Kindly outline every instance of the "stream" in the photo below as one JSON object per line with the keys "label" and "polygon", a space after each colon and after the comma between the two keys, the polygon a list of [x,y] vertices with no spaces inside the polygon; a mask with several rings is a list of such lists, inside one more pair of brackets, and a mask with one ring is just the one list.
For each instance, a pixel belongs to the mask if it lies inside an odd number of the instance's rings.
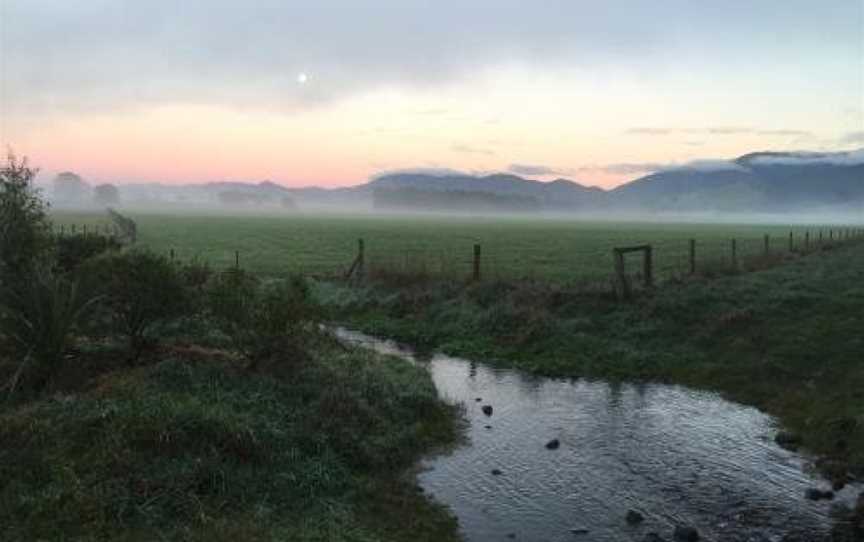
{"label": "stream", "polygon": [[[827,537],[832,524],[832,507],[852,502],[861,489],[848,486],[831,501],[812,501],[805,498],[807,488],[830,489],[828,483],[808,471],[806,457],[775,445],[773,438],[777,430],[773,419],[756,409],[727,401],[718,395],[677,386],[654,384],[617,384],[595,381],[544,378],[439,354],[418,360],[408,348],[341,328],[335,333],[344,340],[427,367],[443,400],[465,404],[466,442],[449,453],[424,460],[417,481],[426,492],[452,509],[466,541],[644,541],[654,533],[671,542],[676,525],[696,528],[704,541],[757,541],[820,540]],[[625,521],[630,509],[645,519],[636,525]],[[561,443],[555,450],[545,447],[554,438]],[[482,411],[485,405],[493,408],[491,416]]]}

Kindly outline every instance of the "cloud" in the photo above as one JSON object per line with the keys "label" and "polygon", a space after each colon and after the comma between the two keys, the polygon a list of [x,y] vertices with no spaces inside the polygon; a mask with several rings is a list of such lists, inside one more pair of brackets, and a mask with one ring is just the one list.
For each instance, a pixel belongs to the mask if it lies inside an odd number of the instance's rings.
{"label": "cloud", "polygon": [[669,168],[673,164],[654,162],[625,162],[623,163],[614,163],[602,165],[592,165],[580,167],[577,171],[581,173],[594,173],[599,172],[620,175],[632,175],[648,173]]}
{"label": "cloud", "polygon": [[776,155],[760,156],[755,157],[752,161],[753,164],[764,165],[819,165],[821,164],[843,166],[853,166],[864,165],[864,148],[846,152],[822,153],[806,152],[784,153]]}
{"label": "cloud", "polygon": [[635,135],[667,135],[673,133],[675,130],[667,128],[651,127],[635,127],[629,129],[625,131],[626,134]]}
{"label": "cloud", "polygon": [[457,152],[471,154],[478,154],[490,156],[494,156],[496,152],[490,149],[480,148],[465,144],[454,144],[450,147],[452,151]]}
{"label": "cloud", "polygon": [[814,134],[811,132],[806,130],[786,129],[775,129],[771,130],[757,130],[756,133],[760,135],[773,136],[793,136],[809,138],[813,137]]}
{"label": "cloud", "polygon": [[572,174],[573,170],[552,167],[543,165],[523,164],[510,164],[507,169],[508,172],[518,175],[546,176],[557,175],[568,175]]}
{"label": "cloud", "polygon": [[[587,14],[582,2],[543,0],[539,6],[519,0],[489,0],[424,2],[380,0],[374,2],[257,0],[253,9],[235,0],[149,0],[145,2],[42,0],[2,0],[0,17],[8,21],[0,38],[4,65],[5,109],[21,112],[68,110],[101,111],[166,103],[186,103],[275,108],[309,107],[381,88],[413,88],[427,90],[471,78],[494,67],[518,64],[553,70],[606,65],[611,61],[636,65],[659,53],[659,45],[670,38],[636,14],[622,18],[619,6],[593,5]],[[299,73],[309,74],[306,84],[296,82]]]}
{"label": "cloud", "polygon": [[[149,0],[145,2],[106,0],[1,0],[4,28],[2,43],[7,111],[103,110],[188,102],[246,107],[309,107],[376,89],[408,87],[427,90],[471,78],[496,67],[531,66],[539,72],[584,71],[590,76],[608,68],[649,73],[681,62],[680,46],[722,65],[726,59],[740,59],[743,51],[812,51],[812,44],[827,46],[823,28],[832,28],[829,52],[849,50],[848,43],[856,43],[860,10],[855,4],[815,12],[808,0],[766,0],[748,8],[747,24],[742,26],[739,12],[714,3],[685,0],[635,3],[629,0],[593,2],[586,0],[499,0],[377,1],[320,0],[314,1],[256,0],[253,9],[235,0]],[[766,45],[762,29],[771,27],[777,44]],[[780,10],[787,24],[771,26]],[[299,73],[310,75],[307,84],[296,84]]]}
{"label": "cloud", "polygon": [[728,160],[703,159],[692,161],[678,165],[671,165],[663,169],[666,171],[671,171],[684,170],[706,172],[731,171],[740,171],[744,172],[749,171],[747,168]]}
{"label": "cloud", "polygon": [[840,138],[840,143],[848,143],[857,144],[864,143],[864,131],[854,131],[846,134]]}
{"label": "cloud", "polygon": [[455,169],[436,167],[418,167],[416,168],[398,168],[383,170],[376,173],[370,176],[370,180],[375,180],[382,177],[399,174],[417,174],[428,175],[437,177],[458,176],[473,175],[473,173]]}
{"label": "cloud", "polygon": [[755,129],[746,127],[724,126],[718,127],[711,127],[704,129],[708,134],[717,135],[735,135],[740,134],[753,133]]}
{"label": "cloud", "polygon": [[762,136],[795,136],[805,138],[813,138],[812,132],[806,130],[794,129],[759,129],[751,127],[741,126],[709,126],[698,128],[677,128],[655,127],[637,127],[626,130],[625,133],[631,135],[666,135],[678,133],[683,134],[726,135],[756,134]]}

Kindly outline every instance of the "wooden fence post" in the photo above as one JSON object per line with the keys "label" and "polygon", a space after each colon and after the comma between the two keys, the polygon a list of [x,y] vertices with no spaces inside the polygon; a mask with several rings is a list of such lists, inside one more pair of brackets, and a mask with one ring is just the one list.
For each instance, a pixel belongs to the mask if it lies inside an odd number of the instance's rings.
{"label": "wooden fence post", "polygon": [[737,269],[738,265],[737,252],[737,242],[735,238],[731,238],[731,262],[733,268]]}
{"label": "wooden fence post", "polygon": [[794,244],[794,233],[790,230],[789,237],[789,253],[794,252],[795,247]]}
{"label": "wooden fence post", "polygon": [[613,249],[613,256],[615,273],[619,287],[619,297],[626,299],[630,298],[630,290],[626,275],[624,263],[624,253],[617,249]]}
{"label": "wooden fence post", "polygon": [[764,253],[767,257],[770,253],[770,235],[765,233],[764,238]]}
{"label": "wooden fence post", "polygon": [[689,239],[689,260],[690,274],[693,275],[696,273],[696,239]]}
{"label": "wooden fence post", "polygon": [[481,244],[474,244],[473,251],[473,281],[480,281],[481,277]]}
{"label": "wooden fence post", "polygon": [[652,288],[654,284],[653,275],[653,248],[651,245],[647,245],[644,253],[643,262],[643,273],[646,288]]}

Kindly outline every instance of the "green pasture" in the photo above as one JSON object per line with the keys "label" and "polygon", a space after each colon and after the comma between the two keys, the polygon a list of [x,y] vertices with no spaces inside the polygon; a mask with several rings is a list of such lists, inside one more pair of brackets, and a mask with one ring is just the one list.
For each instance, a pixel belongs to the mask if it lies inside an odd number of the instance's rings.
{"label": "green pasture", "polygon": [[[605,281],[612,273],[612,248],[647,243],[654,247],[655,275],[662,279],[689,271],[689,239],[696,239],[697,266],[716,266],[731,263],[731,240],[736,238],[738,259],[764,254],[764,235],[769,235],[771,252],[788,252],[790,232],[796,249],[803,248],[805,231],[810,231],[810,244],[814,247],[820,230],[827,241],[830,229],[838,236],[839,227],[726,224],[589,221],[559,219],[419,216],[309,215],[278,216],[132,213],[126,213],[138,222],[140,244],[183,260],[197,259],[219,269],[234,266],[237,251],[242,268],[265,275],[283,275],[296,272],[320,276],[336,276],[345,272],[357,254],[357,239],[365,240],[367,269],[465,277],[471,274],[474,244],[481,244],[483,278],[534,279],[560,282]],[[101,228],[109,223],[106,215],[58,212],[54,214],[55,226],[65,231]],[[637,271],[640,264],[635,254],[628,263],[628,270]]]}

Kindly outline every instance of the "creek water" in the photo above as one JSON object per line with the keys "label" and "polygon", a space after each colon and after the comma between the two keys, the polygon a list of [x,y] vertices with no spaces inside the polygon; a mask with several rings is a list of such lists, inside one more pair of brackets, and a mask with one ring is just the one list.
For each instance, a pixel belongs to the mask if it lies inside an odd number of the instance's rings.
{"label": "creek water", "polygon": [[[772,439],[777,429],[771,417],[755,409],[727,401],[716,394],[660,384],[615,384],[598,381],[541,378],[441,354],[419,360],[408,348],[341,328],[335,332],[344,340],[427,367],[442,399],[465,405],[466,442],[448,453],[424,460],[418,479],[423,490],[452,509],[465,539],[472,542],[515,540],[544,541],[642,541],[652,532],[670,541],[676,525],[697,528],[702,540],[745,541],[821,540],[827,538],[832,524],[832,508],[851,501],[860,489],[848,486],[832,501],[811,501],[805,498],[807,488],[827,488],[827,483],[808,472],[806,458],[777,446]],[[643,522],[633,526],[624,519],[630,509],[644,516]],[[545,444],[557,438],[561,446],[550,451]],[[491,416],[483,412],[483,406],[492,406]]]}

